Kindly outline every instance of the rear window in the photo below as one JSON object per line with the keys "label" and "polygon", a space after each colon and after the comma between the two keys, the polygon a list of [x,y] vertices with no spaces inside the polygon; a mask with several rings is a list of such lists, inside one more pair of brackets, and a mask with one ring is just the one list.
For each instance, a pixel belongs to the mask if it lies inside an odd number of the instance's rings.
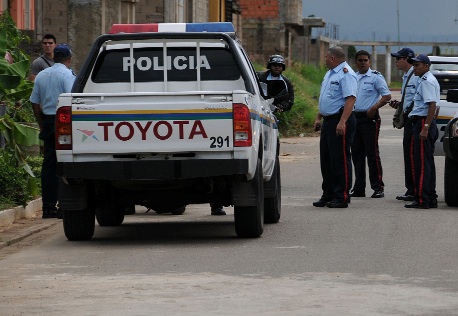
{"label": "rear window", "polygon": [[[134,82],[164,82],[164,60],[162,47],[148,47],[146,48],[135,48],[133,54],[133,58],[130,58],[130,53],[129,49],[110,50],[104,50],[98,57],[92,75],[92,81],[96,83],[130,82],[131,70],[133,66],[134,72]],[[197,66],[200,65],[200,81],[225,80],[238,80],[241,75],[233,56],[227,49],[219,48],[200,48],[200,60],[197,59],[196,48],[167,48],[167,62],[165,63],[167,70],[167,81],[197,81],[198,77],[198,70]]]}

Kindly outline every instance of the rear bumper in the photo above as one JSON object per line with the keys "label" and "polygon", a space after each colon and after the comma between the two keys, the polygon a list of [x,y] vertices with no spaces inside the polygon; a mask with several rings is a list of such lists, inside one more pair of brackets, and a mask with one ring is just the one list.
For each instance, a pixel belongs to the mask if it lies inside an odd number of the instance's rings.
{"label": "rear bumper", "polygon": [[140,180],[163,179],[185,179],[220,176],[235,175],[243,175],[248,173],[248,159],[242,159],[222,160],[220,159],[207,159],[203,160],[181,160],[147,161],[124,161],[82,162],[57,162],[57,175],[66,178],[104,180]]}

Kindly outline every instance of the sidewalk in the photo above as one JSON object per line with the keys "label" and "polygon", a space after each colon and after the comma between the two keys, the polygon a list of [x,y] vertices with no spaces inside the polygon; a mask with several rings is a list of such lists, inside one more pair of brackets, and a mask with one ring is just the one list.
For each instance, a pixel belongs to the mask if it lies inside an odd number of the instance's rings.
{"label": "sidewalk", "polygon": [[6,210],[0,211],[0,249],[1,249],[19,241],[36,233],[46,229],[61,222],[61,220],[55,219],[48,219],[44,220],[41,218],[42,214],[41,209],[42,203],[41,198],[30,202],[29,202],[25,208],[21,206]]}

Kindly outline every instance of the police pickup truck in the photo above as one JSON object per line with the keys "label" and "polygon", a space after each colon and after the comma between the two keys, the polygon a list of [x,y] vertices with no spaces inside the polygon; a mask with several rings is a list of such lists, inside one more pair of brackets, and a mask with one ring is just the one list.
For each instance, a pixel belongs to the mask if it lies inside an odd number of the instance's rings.
{"label": "police pickup truck", "polygon": [[156,210],[182,213],[187,204],[215,203],[226,206],[234,205],[235,233],[241,237],[259,237],[263,232],[263,223],[277,223],[281,213],[281,189],[279,155],[279,138],[277,121],[262,91],[261,85],[249,58],[237,39],[232,23],[163,23],[157,24],[114,25],[109,33],[96,39],[70,93],[60,95],[56,116],[56,133],[57,171],[59,178],[59,206],[64,213],[63,226],[68,240],[86,240],[92,238],[96,219],[100,226],[116,226],[122,224],[127,209],[139,205]]}
{"label": "police pickup truck", "polygon": [[443,149],[445,153],[444,180],[444,200],[448,206],[458,206],[458,89],[455,89],[447,91],[447,101],[455,105],[454,111],[450,111],[448,115],[452,115],[451,120],[449,120],[444,128],[443,143]]}

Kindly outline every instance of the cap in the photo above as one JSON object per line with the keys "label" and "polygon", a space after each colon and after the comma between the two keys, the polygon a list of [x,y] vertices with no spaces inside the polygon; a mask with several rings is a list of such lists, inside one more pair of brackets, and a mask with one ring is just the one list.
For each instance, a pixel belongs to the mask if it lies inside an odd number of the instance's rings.
{"label": "cap", "polygon": [[396,53],[391,53],[391,56],[394,57],[402,57],[411,58],[415,57],[413,50],[407,47],[406,47],[404,48],[403,48]]}
{"label": "cap", "polygon": [[58,57],[67,57],[72,55],[70,47],[66,44],[58,44],[54,49],[54,55]]}
{"label": "cap", "polygon": [[416,61],[419,62],[423,62],[425,64],[431,65],[431,61],[430,61],[429,57],[423,54],[419,54],[414,58],[408,59],[409,63],[412,63]]}

